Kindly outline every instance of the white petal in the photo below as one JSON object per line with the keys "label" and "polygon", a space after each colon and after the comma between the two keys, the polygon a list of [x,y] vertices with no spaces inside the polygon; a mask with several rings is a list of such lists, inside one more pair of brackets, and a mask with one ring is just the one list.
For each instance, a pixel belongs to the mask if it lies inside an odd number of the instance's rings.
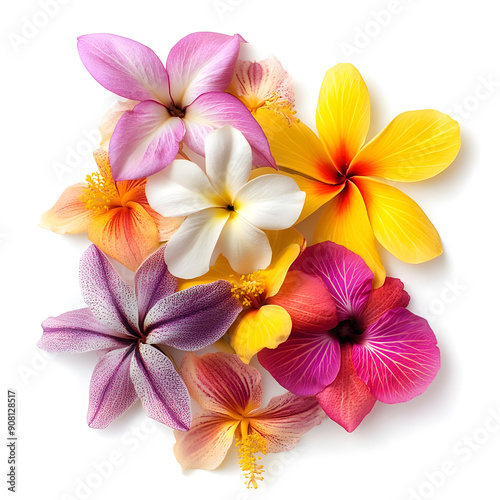
{"label": "white petal", "polygon": [[188,216],[171,238],[166,246],[165,253],[165,261],[169,270],[174,276],[185,279],[191,279],[205,274],[209,269],[209,265],[221,232],[231,212],[220,208],[210,208]]}
{"label": "white petal", "polygon": [[186,160],[174,160],[169,166],[148,178],[146,188],[146,195],[150,206],[164,217],[186,216],[205,209],[218,206],[228,206],[221,198],[216,194],[203,170],[194,163]]}
{"label": "white petal", "polygon": [[259,176],[246,184],[235,194],[234,209],[248,221],[260,229],[269,230],[281,230],[292,226],[297,220],[302,210],[305,199],[305,192],[300,191],[296,182],[291,178],[274,174]]}
{"label": "white petal", "polygon": [[206,172],[214,188],[227,202],[227,204],[232,204],[234,195],[247,181],[250,175],[252,167],[252,151],[250,145],[241,132],[230,126],[225,126],[209,133],[205,140]]}
{"label": "white petal", "polygon": [[227,258],[232,268],[239,274],[247,274],[260,269],[265,269],[270,264],[272,256],[272,251],[267,236],[264,232],[257,228],[235,212],[232,212],[223,229],[219,241],[219,243],[223,256]]}

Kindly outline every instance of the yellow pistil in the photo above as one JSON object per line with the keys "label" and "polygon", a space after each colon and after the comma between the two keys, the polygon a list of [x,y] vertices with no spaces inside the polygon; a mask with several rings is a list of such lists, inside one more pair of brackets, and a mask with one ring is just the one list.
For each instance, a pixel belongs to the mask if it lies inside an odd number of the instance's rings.
{"label": "yellow pistil", "polygon": [[238,448],[239,465],[246,479],[245,484],[248,488],[252,488],[257,489],[258,485],[257,481],[263,481],[264,466],[256,462],[262,458],[258,453],[266,454],[266,441],[260,434],[249,434],[235,441]]}
{"label": "yellow pistil", "polygon": [[261,107],[264,109],[269,109],[273,111],[282,117],[287,119],[289,123],[294,122],[299,122],[298,118],[295,117],[296,111],[292,109],[292,106],[289,101],[283,98],[275,91],[274,91]]}
{"label": "yellow pistil", "polygon": [[230,282],[232,285],[231,292],[235,298],[239,300],[243,306],[253,306],[257,308],[261,305],[260,297],[265,291],[265,281],[261,271],[256,271],[247,275],[242,275],[238,278],[234,278],[234,274],[230,276]]}
{"label": "yellow pistil", "polygon": [[80,197],[80,200],[85,203],[87,209],[91,210],[97,215],[105,213],[112,208],[120,205],[119,199],[119,195],[108,164],[103,167],[101,167],[101,172],[96,172],[86,176],[88,186]]}

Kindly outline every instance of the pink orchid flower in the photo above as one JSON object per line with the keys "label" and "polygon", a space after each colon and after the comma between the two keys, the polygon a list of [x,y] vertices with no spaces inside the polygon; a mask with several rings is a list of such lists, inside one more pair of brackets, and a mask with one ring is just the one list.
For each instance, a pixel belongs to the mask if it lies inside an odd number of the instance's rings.
{"label": "pink orchid flower", "polygon": [[[405,402],[423,393],[435,377],[440,366],[440,356],[435,336],[426,320],[406,310],[410,296],[404,291],[402,281],[388,277],[383,286],[372,290],[373,272],[360,257],[344,247],[328,241],[307,248],[292,265],[282,288],[275,298],[277,303],[286,309],[292,319],[292,332],[288,339],[274,350],[264,349],[258,355],[259,361],[283,387],[298,395],[316,395],[321,406],[330,417],[351,433],[372,409],[376,399],[385,403]],[[331,311],[336,310],[336,317],[332,316]]]}
{"label": "pink orchid flower", "polygon": [[163,169],[175,158],[182,140],[195,153],[204,155],[204,139],[209,132],[228,123],[242,132],[252,147],[254,165],[276,167],[263,131],[247,109],[237,98],[225,92],[232,78],[242,40],[239,35],[229,36],[217,33],[201,32],[191,34],[180,40],[169,53],[165,67],[156,54],[149,48],[133,40],[112,34],[92,34],[78,37],[78,49],[82,62],[90,73],[102,86],[120,96],[139,102],[131,110],[125,111],[117,123],[109,145],[109,154],[113,178],[118,181],[147,177]]}

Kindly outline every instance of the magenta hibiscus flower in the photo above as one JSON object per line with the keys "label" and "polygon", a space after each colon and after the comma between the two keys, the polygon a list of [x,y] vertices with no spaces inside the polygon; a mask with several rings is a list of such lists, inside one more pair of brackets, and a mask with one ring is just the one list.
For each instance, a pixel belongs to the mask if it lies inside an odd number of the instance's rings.
{"label": "magenta hibiscus flower", "polygon": [[80,281],[84,300],[88,307],[46,319],[42,325],[43,335],[37,346],[47,351],[76,353],[97,350],[106,350],[95,368],[91,381],[88,420],[89,427],[104,428],[140,398],[148,416],[174,429],[187,430],[191,423],[189,392],[172,362],[158,346],[163,345],[186,351],[194,351],[212,344],[224,334],[241,310],[241,306],[231,293],[231,285],[223,279],[207,285],[199,285],[177,293],[177,279],[168,272],[161,248],[149,257],[139,268],[135,276],[135,291],[122,280],[102,251],[93,245],[82,256],[80,267]]}
{"label": "magenta hibiscus flower", "polygon": [[[355,429],[372,408],[376,400],[386,403],[404,402],[422,393],[435,377],[440,366],[440,356],[435,336],[426,320],[406,310],[410,297],[403,289],[403,284],[397,279],[387,278],[382,287],[372,290],[373,273],[360,257],[344,247],[328,241],[307,248],[291,267],[281,291],[274,300],[287,310],[292,318],[293,330],[289,338],[275,349],[265,349],[258,354],[259,361],[283,387],[298,395],[316,395],[321,406],[330,417],[350,432]],[[296,291],[295,296],[290,296],[289,287]],[[330,313],[333,307],[336,311],[336,318]]]}
{"label": "magenta hibiscus flower", "polygon": [[238,35],[231,36],[215,33],[201,32],[188,35],[179,41],[170,52],[165,66],[151,49],[133,40],[112,34],[92,34],[78,37],[78,49],[82,62],[90,73],[102,86],[118,95],[138,102],[133,109],[123,113],[116,126],[109,145],[109,156],[113,178],[118,181],[147,177],[163,169],[175,158],[181,141],[198,154],[204,156],[204,139],[210,131],[228,124],[241,131],[252,147],[254,165],[277,167],[263,131],[246,107],[235,97],[225,92],[231,81],[236,63],[242,38]]}

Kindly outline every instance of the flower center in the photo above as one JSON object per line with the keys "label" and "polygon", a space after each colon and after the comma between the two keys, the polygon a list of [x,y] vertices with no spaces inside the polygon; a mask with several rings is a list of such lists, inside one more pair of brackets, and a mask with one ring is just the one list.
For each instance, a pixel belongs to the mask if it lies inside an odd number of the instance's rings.
{"label": "flower center", "polygon": [[80,197],[80,200],[85,204],[87,209],[91,210],[97,215],[105,213],[114,206],[120,206],[119,195],[116,185],[113,179],[109,165],[103,166],[101,172],[96,172],[86,176],[86,180],[88,186]]}
{"label": "flower center", "polygon": [[230,276],[230,282],[232,286],[231,291],[234,297],[238,299],[243,306],[251,306],[256,308],[260,308],[262,302],[261,300],[261,296],[265,291],[265,281],[261,271],[254,271],[253,273],[246,275],[242,275],[238,278],[234,278],[234,274]]}
{"label": "flower center", "polygon": [[358,322],[348,319],[337,324],[334,328],[328,332],[340,341],[338,342],[348,342],[352,344],[357,344],[361,343],[363,331],[356,323]]}
{"label": "flower center", "polygon": [[257,489],[258,485],[257,481],[262,481],[264,470],[263,465],[259,464],[257,460],[261,460],[261,455],[255,455],[261,453],[266,455],[266,441],[260,434],[248,434],[245,438],[235,440],[238,448],[239,465],[245,478],[245,485],[249,488]]}
{"label": "flower center", "polygon": [[185,109],[181,109],[172,104],[173,105],[168,106],[167,109],[170,115],[174,117],[184,118],[185,114]]}

